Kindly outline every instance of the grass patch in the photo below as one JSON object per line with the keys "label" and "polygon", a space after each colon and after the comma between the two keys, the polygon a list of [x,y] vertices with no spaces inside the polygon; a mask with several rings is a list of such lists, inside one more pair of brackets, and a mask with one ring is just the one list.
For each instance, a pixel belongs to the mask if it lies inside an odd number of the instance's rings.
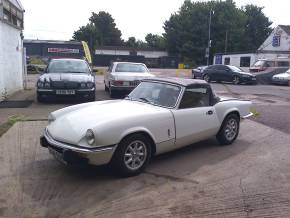
{"label": "grass patch", "polygon": [[24,121],[26,120],[24,116],[21,116],[15,115],[10,117],[9,117],[7,121],[5,123],[1,124],[0,125],[0,137],[6,133],[15,123]]}
{"label": "grass patch", "polygon": [[251,107],[250,112],[254,114],[252,115],[255,117],[257,117],[261,115],[256,109],[257,108],[252,108]]}

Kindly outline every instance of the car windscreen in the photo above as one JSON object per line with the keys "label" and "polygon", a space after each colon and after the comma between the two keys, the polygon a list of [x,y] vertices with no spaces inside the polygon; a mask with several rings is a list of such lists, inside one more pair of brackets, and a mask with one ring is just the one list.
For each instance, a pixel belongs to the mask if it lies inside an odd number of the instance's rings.
{"label": "car windscreen", "polygon": [[242,69],[239,68],[235,66],[227,66],[234,72],[242,72]]}
{"label": "car windscreen", "polygon": [[116,67],[115,72],[128,72],[141,73],[148,72],[148,70],[143,64],[139,64],[123,63],[118,63]]}
{"label": "car windscreen", "polygon": [[129,94],[128,99],[133,100],[141,101],[147,103],[164,107],[173,108],[176,104],[181,91],[181,87],[178,86],[165,83],[151,82],[143,82],[140,84]]}
{"label": "car windscreen", "polygon": [[88,66],[86,62],[81,60],[63,60],[59,59],[61,60],[52,60],[49,64],[47,70],[48,73],[89,73],[90,71]]}

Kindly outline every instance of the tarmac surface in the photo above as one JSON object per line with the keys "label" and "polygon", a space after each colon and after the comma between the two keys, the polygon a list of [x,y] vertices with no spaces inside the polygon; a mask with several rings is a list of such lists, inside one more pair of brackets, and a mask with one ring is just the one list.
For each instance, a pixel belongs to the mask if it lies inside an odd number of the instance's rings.
{"label": "tarmac surface", "polygon": [[[107,167],[68,168],[59,163],[49,154],[48,150],[39,145],[39,137],[47,121],[36,121],[46,119],[50,112],[74,103],[62,102],[40,104],[35,101],[35,91],[34,86],[38,75],[29,75],[29,90],[17,93],[9,98],[13,100],[34,100],[33,104],[27,108],[0,109],[0,124],[6,121],[9,116],[22,115],[34,121],[17,123],[7,132],[0,139],[0,217],[179,217],[289,217],[290,211],[290,134],[290,86],[272,86],[260,85],[254,86],[211,83],[213,88],[217,94],[252,100],[260,115],[252,120],[247,120],[241,123],[241,130],[237,141],[231,146],[219,147],[215,139],[207,140],[154,158],[144,173],[136,177],[123,179],[114,176]],[[96,100],[110,99],[104,89],[102,76],[97,76],[97,83]],[[189,77],[188,72],[178,72],[178,76]],[[176,72],[170,72],[173,77]]]}
{"label": "tarmac surface", "polygon": [[289,135],[252,121],[246,121],[241,124],[240,136],[232,146],[219,147],[214,139],[201,142],[174,152],[155,157],[150,164],[145,173],[136,177],[121,179],[113,176],[106,167],[100,168],[68,168],[59,163],[49,154],[48,150],[40,146],[38,138],[47,122],[21,122],[16,124],[5,135],[0,138],[0,191],[0,217],[289,217],[290,211],[290,157]]}

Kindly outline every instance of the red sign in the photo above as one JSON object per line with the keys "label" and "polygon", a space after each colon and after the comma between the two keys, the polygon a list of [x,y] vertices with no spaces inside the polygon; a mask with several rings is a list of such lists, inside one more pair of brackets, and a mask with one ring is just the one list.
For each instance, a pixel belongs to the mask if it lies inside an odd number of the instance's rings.
{"label": "red sign", "polygon": [[77,54],[79,53],[79,49],[75,49],[63,48],[48,48],[48,53],[70,53]]}

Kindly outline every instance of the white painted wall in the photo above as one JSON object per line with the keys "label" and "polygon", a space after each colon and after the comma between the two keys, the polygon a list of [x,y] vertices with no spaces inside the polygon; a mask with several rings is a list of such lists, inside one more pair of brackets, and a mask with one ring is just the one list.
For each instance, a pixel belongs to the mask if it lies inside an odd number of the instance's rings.
{"label": "white painted wall", "polygon": [[[265,41],[259,48],[258,50],[269,51],[290,51],[290,37],[281,27],[277,26],[268,37]],[[274,34],[275,35],[279,35],[281,36],[280,41],[280,46],[274,47],[272,44]]]}
{"label": "white painted wall", "polygon": [[[168,56],[168,53],[164,51],[145,51],[137,50],[137,55],[140,56],[144,56],[146,58],[157,58],[165,56]],[[95,54],[100,55],[130,55],[130,51],[128,50],[112,50],[114,49],[108,50],[100,49],[96,49],[95,52]]]}
{"label": "white painted wall", "polygon": [[14,92],[23,89],[23,77],[22,56],[21,39],[20,35],[21,31],[5,23],[0,20],[0,101],[2,98],[2,94],[6,88],[9,96]]}
{"label": "white painted wall", "polygon": [[168,56],[168,53],[164,51],[137,51],[137,55],[140,56],[144,56],[146,58],[157,58],[161,57]]}

